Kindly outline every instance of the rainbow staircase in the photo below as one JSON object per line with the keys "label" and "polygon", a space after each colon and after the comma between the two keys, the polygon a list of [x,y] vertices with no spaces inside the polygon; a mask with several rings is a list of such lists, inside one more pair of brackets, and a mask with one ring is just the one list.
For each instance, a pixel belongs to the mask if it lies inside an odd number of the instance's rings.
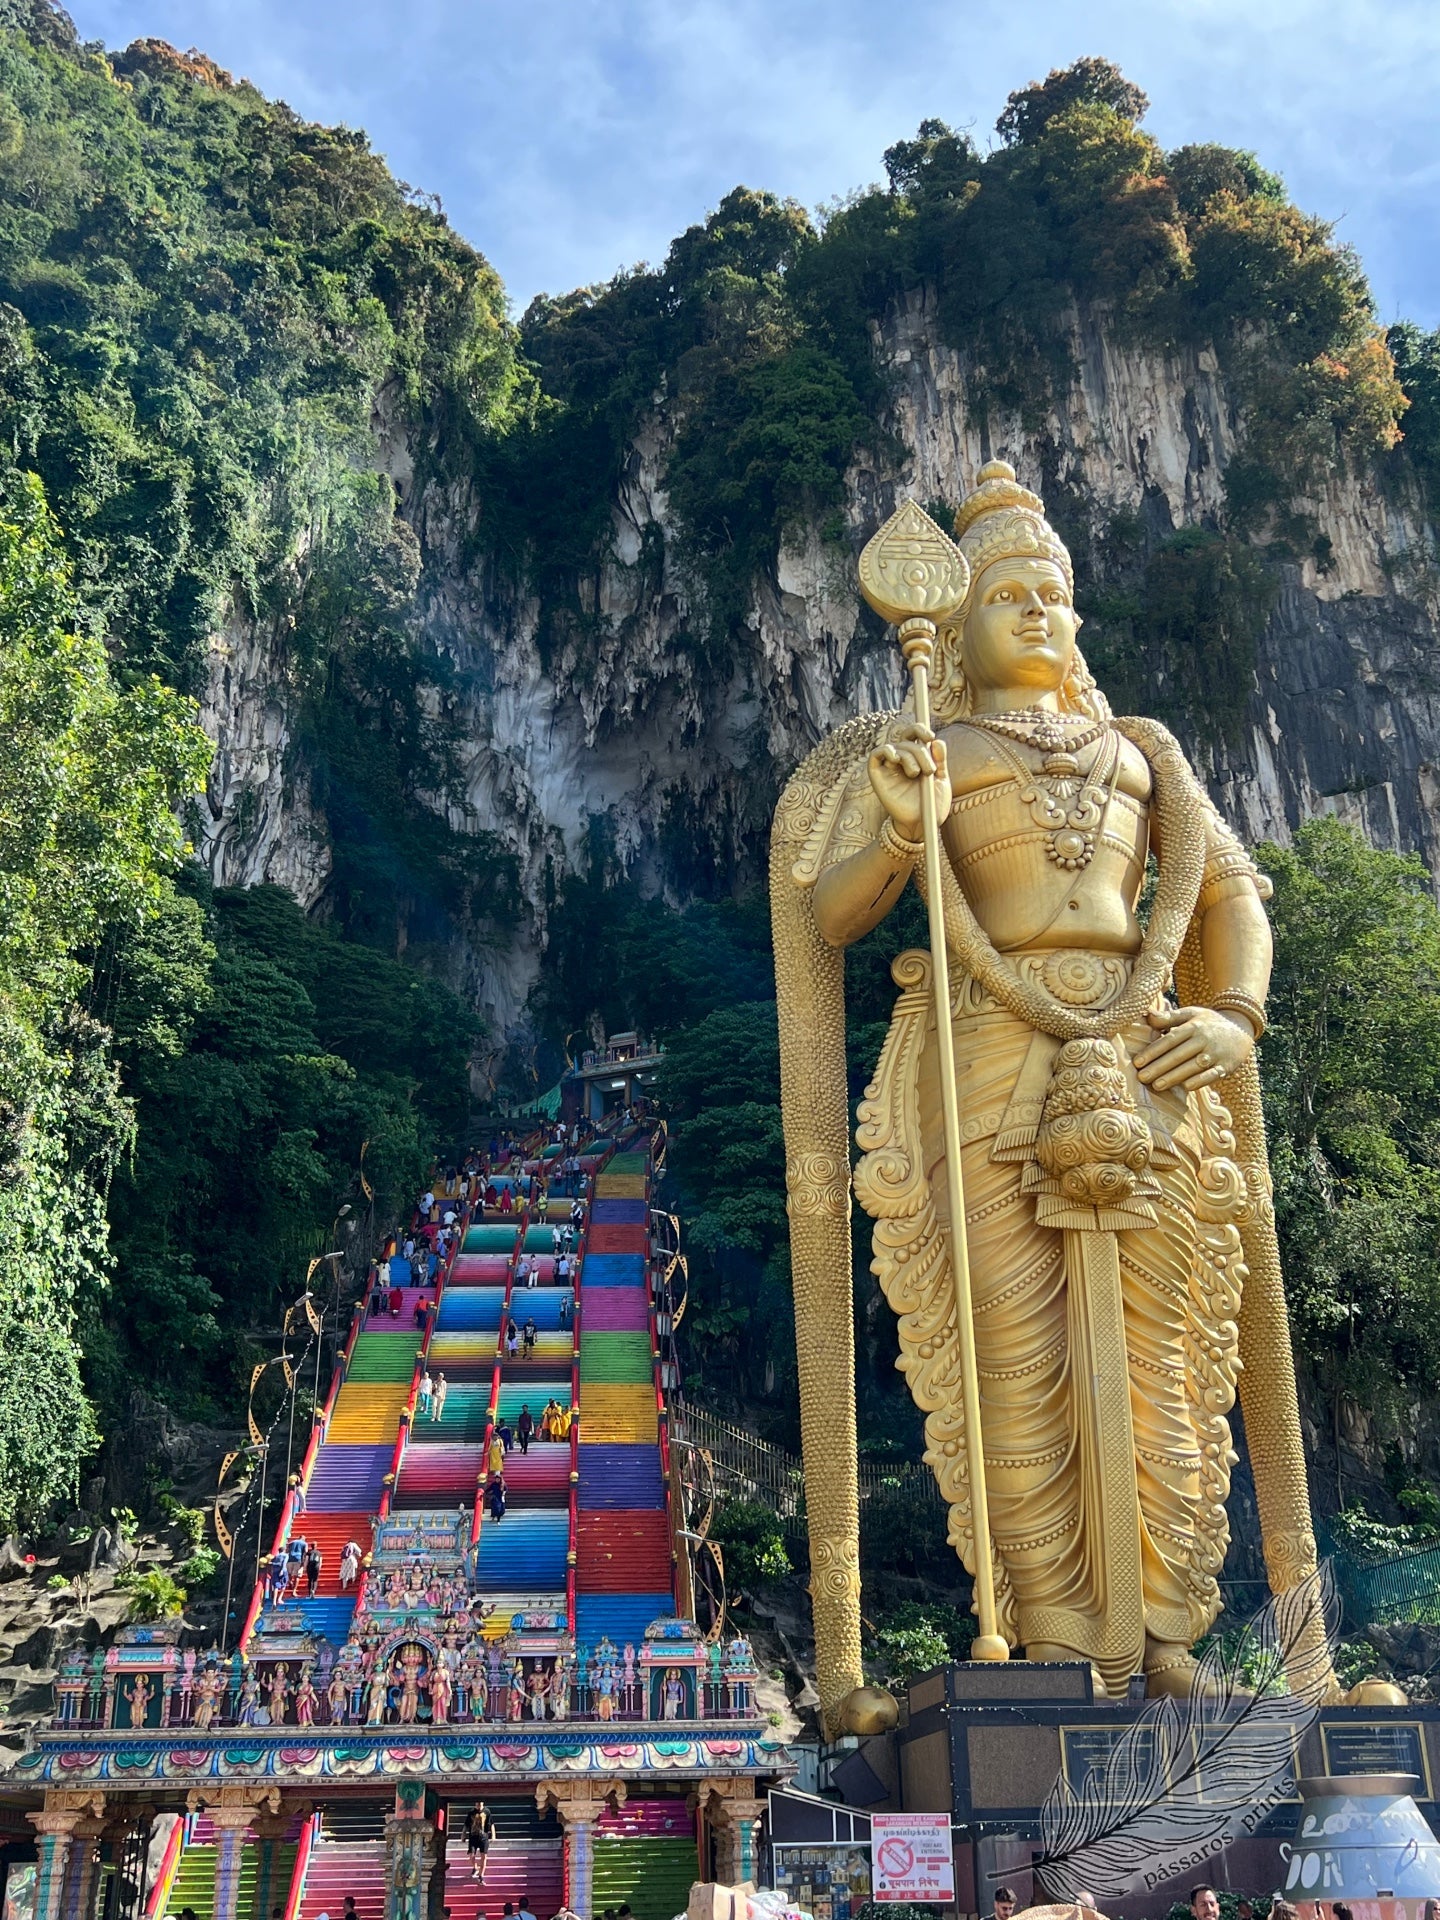
{"label": "rainbow staircase", "polygon": [[619,1646],[639,1643],[650,1621],[674,1610],[674,1583],[646,1273],[649,1210],[647,1154],[618,1152],[596,1177],[582,1275],[579,1372],[581,1412],[576,1553],[576,1632],[579,1643],[592,1646],[605,1636]]}

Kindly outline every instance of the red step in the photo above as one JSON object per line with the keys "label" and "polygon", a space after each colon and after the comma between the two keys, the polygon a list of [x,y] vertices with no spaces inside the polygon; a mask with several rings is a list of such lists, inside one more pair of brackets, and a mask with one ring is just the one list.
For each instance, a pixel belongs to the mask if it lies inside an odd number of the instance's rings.
{"label": "red step", "polygon": [[638,1593],[660,1591],[670,1586],[673,1572],[668,1517],[663,1509],[581,1511],[577,1517],[577,1591],[584,1593]]}
{"label": "red step", "polygon": [[[371,1548],[373,1533],[372,1516],[367,1512],[327,1512],[303,1513],[292,1525],[292,1537],[303,1534],[308,1542],[320,1544],[323,1560],[318,1595],[322,1597],[340,1597],[342,1591],[339,1584],[339,1570],[342,1551],[347,1541],[353,1539],[360,1545],[362,1557]],[[344,1593],[353,1598],[358,1583],[353,1583]]]}
{"label": "red step", "polygon": [[515,1839],[496,1836],[487,1854],[483,1886],[474,1879],[459,1824],[450,1836],[447,1851],[444,1904],[453,1920],[501,1920],[504,1902],[511,1901],[517,1912],[523,1902],[541,1920],[551,1920],[563,1904],[564,1882],[563,1841],[559,1839]]}
{"label": "red step", "polygon": [[299,1920],[317,1920],[320,1913],[327,1913],[335,1920],[343,1913],[345,1895],[354,1896],[358,1920],[384,1920],[386,1900],[385,1877],[385,1843],[383,1839],[360,1841],[319,1841],[313,1850],[307,1872]]}

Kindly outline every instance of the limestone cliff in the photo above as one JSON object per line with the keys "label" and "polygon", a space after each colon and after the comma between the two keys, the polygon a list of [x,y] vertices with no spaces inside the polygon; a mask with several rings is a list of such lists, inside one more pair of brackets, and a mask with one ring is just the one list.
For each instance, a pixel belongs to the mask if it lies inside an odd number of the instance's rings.
{"label": "limestone cliff", "polygon": [[[1064,401],[1034,430],[1010,416],[971,417],[967,355],[944,344],[923,290],[896,308],[876,331],[876,353],[890,380],[885,431],[901,458],[858,457],[848,473],[843,543],[807,527],[756,582],[733,669],[717,678],[689,640],[697,586],[677,537],[664,480],[677,420],[659,403],[635,436],[612,508],[612,539],[602,567],[579,588],[591,630],[542,661],[540,597],[499,580],[473,536],[481,508],[465,483],[421,484],[392,407],[376,404],[375,464],[391,476],[425,556],[419,600],[425,636],[455,669],[443,708],[463,760],[465,805],[450,822],[462,830],[489,829],[516,855],[527,914],[508,947],[455,955],[456,973],[502,1029],[519,1017],[544,944],[544,871],[574,871],[591,820],[608,822],[618,859],[647,886],[683,899],[698,869],[756,873],[777,785],[814,740],[852,711],[896,702],[901,682],[893,647],[862,609],[853,581],[854,553],[899,496],[957,500],[986,458],[1004,453],[1031,484],[1085,499],[1096,522],[1127,509],[1166,532],[1222,517],[1224,471],[1245,430],[1212,352],[1163,353],[1123,342],[1102,311],[1075,311],[1070,329],[1076,375]],[[1329,811],[1357,821],[1377,845],[1419,850],[1440,875],[1440,684],[1433,539],[1404,470],[1399,478],[1339,473],[1307,507],[1328,544],[1327,563],[1282,561],[1280,596],[1262,637],[1244,731],[1220,747],[1188,741],[1218,803],[1246,839],[1283,838],[1303,817]],[[214,638],[205,711],[218,748],[200,843],[218,881],[278,880],[309,906],[323,899],[329,855],[289,733],[283,647],[277,636],[236,621]]]}

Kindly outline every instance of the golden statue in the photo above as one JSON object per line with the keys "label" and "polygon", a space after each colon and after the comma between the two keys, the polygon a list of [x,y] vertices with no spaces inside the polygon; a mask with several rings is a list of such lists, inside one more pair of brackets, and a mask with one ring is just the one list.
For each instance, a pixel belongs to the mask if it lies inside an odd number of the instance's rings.
{"label": "golden statue", "polygon": [[[905,709],[857,717],[816,748],[787,786],[775,815],[772,874],[785,1136],[819,1692],[831,1729],[874,1730],[886,1717],[861,1669],[842,951],[885,917],[913,875],[928,899],[932,952],[903,952],[892,969],[900,992],[880,1062],[861,1108],[854,1190],[875,1221],[873,1269],[899,1318],[900,1362],[925,1417],[926,1455],[949,1506],[949,1537],[976,1580],[979,1659],[1087,1660],[1112,1696],[1143,1672],[1150,1692],[1186,1693],[1195,1665],[1189,1650],[1217,1615],[1232,1451],[1227,1415],[1239,1380],[1272,1589],[1283,1592],[1315,1571],[1315,1552],[1254,1055],[1271,968],[1267,885],[1158,723],[1113,718],[1077,650],[1071,557],[1009,465],[991,462],[956,515],[956,543],[908,503],[866,548],[860,578],[869,601],[897,625],[914,684]],[[1138,912],[1150,854],[1157,872],[1148,916]],[[977,1478],[967,1435],[979,1427],[985,1472]],[[951,1019],[936,1022],[937,984]]]}

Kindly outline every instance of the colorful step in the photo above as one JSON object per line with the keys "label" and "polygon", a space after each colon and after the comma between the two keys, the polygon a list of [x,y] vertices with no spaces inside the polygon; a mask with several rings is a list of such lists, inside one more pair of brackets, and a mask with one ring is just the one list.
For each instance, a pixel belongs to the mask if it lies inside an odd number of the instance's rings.
{"label": "colorful step", "polygon": [[649,1332],[619,1331],[593,1331],[587,1324],[580,1349],[580,1377],[582,1388],[589,1384],[643,1384],[653,1378],[652,1351]]}
{"label": "colorful step", "polygon": [[450,1381],[484,1379],[487,1383],[492,1376],[496,1358],[496,1337],[494,1333],[476,1331],[460,1333],[434,1333],[427,1351],[431,1372],[444,1371]]}
{"label": "colorful step", "polygon": [[410,1383],[422,1337],[419,1332],[367,1332],[360,1333],[356,1341],[346,1373],[347,1382],[378,1384]]}
{"label": "colorful step", "polygon": [[673,1591],[669,1589],[650,1593],[576,1595],[576,1624],[577,1644],[591,1650],[605,1637],[621,1649],[627,1643],[640,1646],[646,1628],[658,1619],[672,1616],[674,1611]]}
{"label": "colorful step", "polygon": [[508,1256],[500,1254],[468,1254],[460,1253],[453,1260],[446,1289],[460,1286],[504,1284],[508,1274]]}
{"label": "colorful step", "polygon": [[584,1261],[582,1276],[583,1286],[587,1291],[593,1287],[614,1286],[625,1286],[643,1289],[645,1276],[645,1261],[642,1255],[588,1253]]}
{"label": "colorful step", "polygon": [[638,1590],[657,1591],[671,1582],[672,1566],[668,1516],[664,1509],[627,1510],[605,1509],[579,1512],[577,1523],[577,1594],[609,1593],[626,1594]]}
{"label": "colorful step", "polygon": [[636,1920],[666,1920],[686,1910],[690,1886],[700,1875],[695,1840],[636,1837],[597,1832],[593,1852],[592,1884],[594,1909],[597,1913],[629,1903]]}
{"label": "colorful step", "polygon": [[582,1442],[578,1450],[579,1475],[577,1504],[581,1512],[608,1509],[634,1510],[665,1507],[665,1494],[659,1452],[656,1446],[591,1444]]}
{"label": "colorful step", "polygon": [[318,1450],[308,1484],[306,1512],[309,1517],[324,1512],[362,1512],[373,1514],[378,1508],[384,1489],[384,1477],[389,1471],[394,1436],[393,1432],[388,1443],[364,1445],[326,1443]]}
{"label": "colorful step", "polygon": [[648,1335],[649,1320],[645,1293],[642,1287],[599,1286],[586,1296],[583,1311],[583,1331],[586,1338],[600,1332],[644,1332]]}
{"label": "colorful step", "polygon": [[594,1226],[637,1225],[643,1227],[648,1223],[649,1209],[645,1201],[618,1197],[597,1198],[593,1205],[591,1218]]}
{"label": "colorful step", "polygon": [[624,1385],[597,1385],[584,1390],[581,1405],[581,1433],[584,1441],[626,1444],[648,1443],[658,1445],[658,1421],[655,1394],[652,1386]]}
{"label": "colorful step", "polygon": [[477,1580],[481,1590],[527,1589],[563,1592],[566,1582],[566,1565],[569,1535],[569,1515],[565,1510],[512,1508],[498,1523],[486,1517],[481,1528],[476,1564]]}
{"label": "colorful step", "polygon": [[[318,1545],[323,1556],[318,1592],[321,1597],[340,1597],[339,1568],[344,1546],[352,1540],[361,1547],[362,1555],[369,1550],[372,1538],[372,1509],[331,1511],[311,1509],[307,1503],[307,1509],[292,1525],[292,1539],[302,1535],[309,1545]],[[353,1600],[354,1584],[347,1591]]]}
{"label": "colorful step", "polygon": [[498,1332],[503,1316],[505,1288],[497,1286],[457,1287],[447,1286],[437,1313],[435,1325],[436,1333],[478,1331]]}
{"label": "colorful step", "polygon": [[[439,1419],[432,1414],[426,1416],[418,1409],[412,1426],[407,1457],[411,1449],[442,1444],[466,1444],[476,1447],[482,1442],[489,1417],[490,1385],[480,1382],[450,1383],[447,1375],[447,1391]],[[444,1370],[432,1365],[432,1373]]]}
{"label": "colorful step", "polygon": [[467,1229],[461,1250],[462,1254],[509,1254],[514,1251],[518,1237],[520,1223],[517,1217],[512,1224],[502,1222],[472,1226]]}
{"label": "colorful step", "polygon": [[393,1442],[398,1430],[399,1417],[409,1396],[410,1384],[384,1384],[352,1383],[347,1381],[338,1395],[326,1435],[327,1443],[347,1444]]}
{"label": "colorful step", "polygon": [[410,1511],[434,1508],[472,1508],[483,1461],[480,1445],[411,1444],[406,1449],[392,1499],[392,1511]]}
{"label": "colorful step", "polygon": [[614,1253],[645,1254],[648,1230],[642,1226],[599,1222],[588,1230],[586,1245],[589,1253]]}

